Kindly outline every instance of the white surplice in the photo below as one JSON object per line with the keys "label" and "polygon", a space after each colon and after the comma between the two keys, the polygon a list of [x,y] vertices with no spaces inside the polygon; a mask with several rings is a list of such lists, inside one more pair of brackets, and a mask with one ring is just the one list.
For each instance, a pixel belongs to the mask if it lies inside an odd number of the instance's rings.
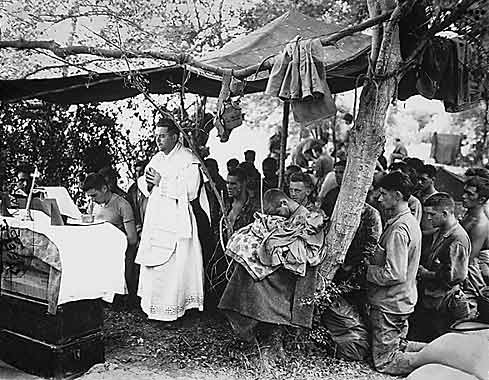
{"label": "white surplice", "polygon": [[150,161],[147,167],[153,167],[161,176],[160,186],[155,186],[149,194],[144,176],[138,180],[138,186],[145,195],[149,197],[136,262],[141,265],[138,294],[141,298],[141,307],[150,319],[165,321],[175,320],[183,315],[186,310],[196,308],[203,311],[203,285],[204,281],[202,251],[198,236],[197,223],[190,202],[198,196],[201,177],[198,160],[190,150],[178,143],[168,155],[159,151]]}

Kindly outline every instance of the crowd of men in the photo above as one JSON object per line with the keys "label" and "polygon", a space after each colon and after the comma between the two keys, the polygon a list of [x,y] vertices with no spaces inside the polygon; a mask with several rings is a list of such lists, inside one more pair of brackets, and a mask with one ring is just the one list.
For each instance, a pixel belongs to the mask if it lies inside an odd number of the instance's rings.
{"label": "crowd of men", "polygon": [[[254,222],[256,211],[291,219],[315,213],[331,217],[341,188],[346,167],[346,149],[336,152],[336,160],[326,151],[324,143],[314,141],[303,145],[286,169],[283,190],[278,189],[278,161],[268,156],[259,169],[255,166],[255,151],[245,151],[242,163],[236,158],[228,160],[226,177],[221,176],[217,161],[211,158],[204,160],[209,177],[203,176],[198,158],[179,142],[179,130],[172,120],[162,119],[154,129],[158,152],[150,161],[136,163],[137,180],[126,193],[117,186],[117,173],[110,169],[88,174],[80,187],[92,200],[93,207],[89,210],[97,219],[109,221],[127,235],[126,278],[130,306],[140,305],[148,318],[163,321],[177,320],[189,309],[219,308],[227,315],[234,330],[247,339],[261,339],[280,355],[284,352],[281,343],[283,326],[311,327],[295,294],[315,291],[316,272],[309,268],[304,279],[280,271],[262,281],[253,281],[237,263],[231,263],[224,253],[228,236]],[[416,158],[410,158],[405,147],[398,140],[388,166],[384,156],[379,157],[373,182],[366,199],[359,227],[334,280],[337,284],[356,277],[360,289],[344,297],[360,310],[371,332],[371,350],[376,370],[392,374],[406,374],[412,370],[414,353],[424,346],[416,341],[426,342],[446,332],[454,321],[477,316],[477,293],[489,282],[489,171],[481,168],[467,170],[463,196],[464,215],[458,220],[458,206],[452,196],[435,188],[436,168]],[[29,176],[18,172],[19,191],[28,186]],[[222,196],[227,224],[223,223],[222,208],[213,188]]]}

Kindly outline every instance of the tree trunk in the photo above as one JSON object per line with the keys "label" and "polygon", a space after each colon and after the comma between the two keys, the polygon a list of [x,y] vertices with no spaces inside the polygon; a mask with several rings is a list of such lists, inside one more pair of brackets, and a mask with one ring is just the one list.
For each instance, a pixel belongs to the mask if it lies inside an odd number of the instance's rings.
{"label": "tree trunk", "polygon": [[[394,76],[383,80],[378,77],[398,68],[401,61],[401,57],[397,21],[398,16],[394,12],[391,20],[385,23],[374,77],[367,80],[362,90],[358,112],[355,124],[351,131],[348,153],[347,165],[340,191],[332,217],[331,225],[326,238],[326,256],[320,269],[320,274],[326,283],[332,279],[337,269],[342,263],[359,224],[361,215],[368,190],[372,182],[376,161],[385,143],[385,121],[388,108],[396,88],[397,80]],[[380,7],[384,12],[387,5],[384,1],[380,1]]]}

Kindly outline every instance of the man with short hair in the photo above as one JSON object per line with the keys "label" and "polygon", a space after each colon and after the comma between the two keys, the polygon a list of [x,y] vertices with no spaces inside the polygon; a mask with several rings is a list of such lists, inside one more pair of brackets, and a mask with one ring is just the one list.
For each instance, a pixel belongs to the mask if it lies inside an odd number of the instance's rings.
{"label": "man with short hair", "polygon": [[82,189],[92,201],[93,207],[92,212],[95,220],[105,221],[110,223],[124,232],[127,238],[128,244],[125,254],[125,278],[128,291],[128,301],[130,305],[136,305],[137,289],[137,279],[134,278],[134,262],[138,240],[134,215],[132,208],[128,201],[119,195],[112,192],[104,177],[98,173],[89,173],[82,184]]}
{"label": "man with short hair", "polygon": [[246,150],[244,153],[244,155],[245,161],[250,163],[254,165],[254,163],[256,156],[256,152],[253,150]]}
{"label": "man with short hair", "polygon": [[[259,210],[259,205],[256,199],[251,197],[247,188],[248,180],[245,172],[242,168],[238,167],[229,171],[226,182],[227,190],[227,195],[225,199],[227,218],[233,233],[250,224],[254,221],[254,213]],[[209,257],[204,257],[205,271],[206,278],[205,280],[206,296],[205,305],[206,309],[215,310],[227,284],[227,280],[228,262],[221,247],[227,245],[228,241],[226,240],[216,244],[216,248]],[[215,234],[214,239],[217,243],[221,238],[218,228],[213,230]]]}
{"label": "man with short hair", "polygon": [[417,179],[418,179],[416,187],[418,198],[423,205],[427,199],[434,194],[438,193],[434,185],[436,177],[436,169],[433,165],[425,164],[417,171]]}
{"label": "man with short hair", "polygon": [[278,187],[278,177],[277,172],[278,168],[278,164],[277,160],[271,157],[266,157],[262,163],[263,179],[263,185],[262,187],[263,193],[270,189]]}
{"label": "man with short hair", "polygon": [[239,164],[239,160],[235,158],[232,158],[228,160],[226,164],[227,170],[228,172],[232,170],[233,169],[237,168]]}
{"label": "man with short hair", "polygon": [[406,165],[410,167],[415,171],[416,175],[419,175],[420,172],[423,168],[425,164],[424,165],[424,161],[416,157],[407,157],[402,161],[406,163]]}
{"label": "man with short hair", "polygon": [[[426,164],[421,167],[418,171],[416,190],[417,190],[416,196],[420,201],[423,208],[425,203],[430,197],[438,192],[434,186],[436,175],[436,168],[432,165]],[[423,235],[430,234],[434,232],[430,222],[425,214],[424,210],[423,210],[420,224]]]}
{"label": "man with short hair", "polygon": [[290,196],[289,188],[290,180],[290,176],[294,173],[301,173],[302,171],[300,167],[296,165],[288,165],[285,171],[284,180],[284,192]]}
{"label": "man with short hair", "polygon": [[128,201],[119,195],[112,192],[104,177],[98,173],[89,173],[82,184],[82,189],[93,202],[93,208],[92,212],[95,220],[105,221],[111,223],[125,233],[130,245],[135,245],[137,242],[137,238],[134,215],[133,211]]}
{"label": "man with short hair", "polygon": [[32,184],[33,179],[32,176],[34,169],[27,165],[19,165],[16,169],[16,183],[13,194],[16,197],[27,197],[30,191]]}
{"label": "man with short hair", "polygon": [[379,201],[388,212],[390,217],[381,236],[377,250],[369,259],[366,273],[368,300],[370,307],[370,319],[372,331],[372,353],[374,366],[380,372],[396,375],[407,375],[415,369],[414,354],[410,351],[417,351],[421,348],[420,344],[406,341],[408,326],[408,318],[413,311],[417,300],[416,278],[421,252],[421,232],[418,221],[411,213],[408,206],[408,200],[413,189],[413,185],[408,176],[400,172],[394,172],[386,175],[379,182],[380,192]]}
{"label": "man with short hair", "polygon": [[104,178],[110,189],[112,193],[114,193],[125,198],[127,197],[127,195],[124,190],[119,187],[117,182],[118,182],[119,175],[117,171],[117,170],[110,166],[107,166],[100,169],[99,172]]}
{"label": "man with short hair", "polygon": [[489,199],[489,180],[478,176],[474,176],[467,179],[464,185],[463,201],[463,205],[467,210],[461,221],[461,225],[467,232],[471,241],[472,249],[470,257],[466,288],[467,294],[471,299],[473,308],[477,307],[475,300],[477,293],[477,289],[481,289],[489,280],[489,263],[487,251],[489,250],[489,219],[485,211],[485,204]]}
{"label": "man with short hair", "polygon": [[289,193],[291,198],[298,203],[305,207],[310,211],[318,211],[316,206],[312,195],[314,189],[314,185],[311,178],[309,174],[300,172],[296,172],[298,173],[294,173],[290,176],[289,189]]}
{"label": "man with short hair", "polygon": [[229,200],[227,206],[227,216],[233,231],[236,231],[245,226],[253,222],[254,218],[254,213],[259,210],[259,205],[255,198],[250,197],[247,188],[248,179],[244,170],[240,168],[235,168],[228,173],[227,180],[227,188]]}
{"label": "man with short hair", "polygon": [[138,180],[139,189],[149,198],[136,262],[141,265],[138,295],[141,297],[141,308],[147,314],[149,319],[164,321],[172,321],[181,317],[189,309],[203,310],[203,288],[204,284],[202,248],[198,235],[199,231],[192,203],[198,200],[201,194],[202,186],[199,160],[191,150],[185,147],[179,142],[180,130],[173,119],[162,117],[155,126],[154,133],[158,151],[151,159],[145,170],[145,176]]}
{"label": "man with short hair", "polygon": [[[411,182],[414,186],[417,182],[417,174],[415,169],[403,162],[401,162],[390,166],[390,172],[399,171],[409,176]],[[410,209],[412,214],[415,216],[419,223],[421,223],[422,217],[422,205],[419,199],[412,194],[411,194],[408,200],[408,205]]]}
{"label": "man with short hair", "polygon": [[416,314],[420,315],[424,314],[424,318],[418,318],[417,322],[430,335],[423,337],[429,341],[447,332],[451,324],[457,320],[468,318],[469,308],[461,287],[467,276],[471,246],[469,237],[454,215],[455,203],[452,197],[446,193],[437,193],[429,197],[425,203],[425,211],[427,219],[435,230],[428,256],[424,257],[418,271],[420,298],[419,306]]}

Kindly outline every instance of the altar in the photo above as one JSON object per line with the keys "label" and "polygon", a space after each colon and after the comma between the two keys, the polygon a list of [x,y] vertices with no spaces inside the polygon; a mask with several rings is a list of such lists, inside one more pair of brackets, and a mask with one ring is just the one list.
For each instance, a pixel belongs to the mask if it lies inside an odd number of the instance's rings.
{"label": "altar", "polygon": [[0,359],[27,372],[50,378],[63,378],[84,371],[93,365],[104,361],[104,351],[102,331],[103,321],[102,299],[111,302],[115,294],[125,294],[124,261],[127,239],[121,231],[109,223],[76,224],[66,225],[51,225],[51,217],[40,211],[31,210],[32,220],[23,220],[16,211],[12,209],[12,217],[0,216],[0,348]]}

